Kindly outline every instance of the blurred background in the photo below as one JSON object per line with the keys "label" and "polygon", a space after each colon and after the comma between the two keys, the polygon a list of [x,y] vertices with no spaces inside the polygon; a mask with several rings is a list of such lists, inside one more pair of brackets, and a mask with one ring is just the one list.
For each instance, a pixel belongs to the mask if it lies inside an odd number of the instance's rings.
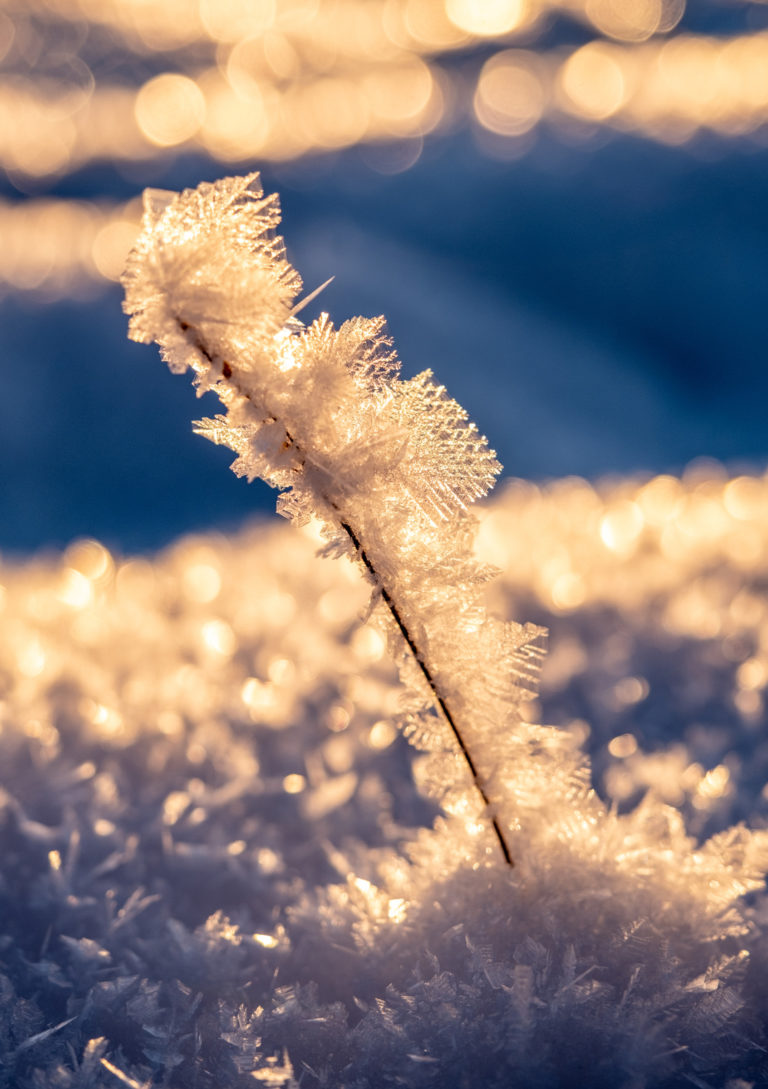
{"label": "blurred background", "polygon": [[335,276],[306,317],[326,308],[337,323],[356,314],[386,314],[408,376],[430,366],[488,436],[510,474],[535,478],[678,472],[693,458],[718,458],[736,472],[763,468],[768,458],[765,366],[768,229],[768,4],[725,0],[479,0],[0,0],[0,551],[21,554],[92,535],[118,551],[154,549],[190,529],[232,528],[246,516],[273,508],[274,495],[227,472],[228,454],[192,436],[191,420],[214,410],[165,370],[155,349],[129,343],[117,280],[140,218],[140,192],[147,186],[176,189],[227,174],[261,169],[265,188],[281,192],[289,254],[310,289]]}

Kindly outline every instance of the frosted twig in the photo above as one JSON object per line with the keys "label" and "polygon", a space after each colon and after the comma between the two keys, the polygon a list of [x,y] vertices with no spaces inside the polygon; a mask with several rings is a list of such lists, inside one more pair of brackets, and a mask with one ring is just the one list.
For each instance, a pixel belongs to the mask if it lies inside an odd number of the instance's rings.
{"label": "frosted twig", "polygon": [[[406,627],[395,603],[349,524],[342,520],[339,525],[349,537],[360,559],[379,589],[381,596],[434,696],[436,703],[450,728],[465,759],[476,787],[486,807],[490,807],[491,803],[460,730],[444,698],[440,693],[430,670],[412,636]],[[492,815],[491,822],[505,860],[511,866],[515,865],[496,816]]]}
{"label": "frosted twig", "polygon": [[336,330],[325,314],[307,328],[295,318],[300,281],[275,230],[280,218],[276,196],[264,197],[256,175],[225,180],[177,195],[146,192],[144,228],[123,275],[132,337],[144,341],[157,340],[172,371],[193,370],[199,391],[215,390],[227,414],[197,424],[198,432],[238,453],[232,469],[250,479],[259,476],[282,491],[277,509],[298,523],[317,516],[336,552],[354,556],[371,579],[390,619],[390,631],[404,644],[429,692],[411,719],[411,734],[433,755],[432,788],[466,807],[466,787],[449,785],[458,772],[439,764],[457,750],[486,809],[506,863],[513,859],[499,812],[505,800],[503,782],[490,786],[501,760],[504,731],[518,722],[517,704],[532,684],[538,661],[540,628],[498,622],[487,615],[481,595],[488,573],[477,564],[472,551],[474,524],[467,507],[489,489],[501,466],[463,410],[425,372],[406,382],[398,377],[399,364],[381,319],[353,319]]}
{"label": "frosted twig", "polygon": [[[335,502],[325,495],[321,497],[336,513],[339,528],[346,534],[353,546],[357,556],[376,587],[409,651],[412,655],[434,697],[435,702],[451,731],[467,764],[474,783],[486,807],[490,807],[491,802],[460,729],[436,683],[431,671],[411,632],[409,632],[393,597],[367,553],[355,530],[341,513]],[[212,366],[216,367],[216,361],[202,340],[198,331],[176,315],[176,320],[180,330],[191,337],[195,347]],[[492,814],[491,823],[506,863],[514,867],[514,862],[496,816]],[[292,447],[303,460],[303,452],[286,428],[286,448]],[[233,380],[233,367],[226,361],[221,362],[221,375],[227,380]],[[307,302],[331,281],[327,282],[308,298]],[[250,394],[239,389],[244,398],[251,400]],[[278,418],[270,413],[271,420],[279,424]]]}

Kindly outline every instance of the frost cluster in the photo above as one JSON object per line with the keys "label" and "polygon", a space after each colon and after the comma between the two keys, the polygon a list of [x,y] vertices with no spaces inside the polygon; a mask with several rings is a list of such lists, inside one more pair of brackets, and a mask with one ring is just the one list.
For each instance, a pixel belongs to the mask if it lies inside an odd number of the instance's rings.
{"label": "frost cluster", "polygon": [[285,258],[282,240],[274,234],[279,215],[276,197],[264,197],[257,174],[203,185],[178,195],[147,193],[144,229],[129,259],[124,279],[131,334],[136,340],[158,342],[172,370],[192,368],[199,391],[215,390],[228,412],[198,425],[202,433],[238,452],[234,471],[251,479],[258,476],[282,491],[277,509],[300,525],[312,517],[321,521],[330,554],[352,556],[372,581],[378,617],[387,630],[413,695],[408,731],[416,743],[431,753],[428,781],[447,807],[467,809],[467,775],[479,792],[474,807],[483,822],[489,801],[493,827],[506,856],[511,832],[519,826],[517,795],[521,752],[533,744],[515,729],[520,699],[531,691],[540,655],[541,628],[494,620],[486,611],[482,594],[490,570],[478,564],[472,549],[475,527],[467,507],[487,492],[500,468],[485,439],[428,371],[404,381],[382,319],[355,318],[336,329],[325,314],[307,329],[295,318],[292,308],[302,282]]}

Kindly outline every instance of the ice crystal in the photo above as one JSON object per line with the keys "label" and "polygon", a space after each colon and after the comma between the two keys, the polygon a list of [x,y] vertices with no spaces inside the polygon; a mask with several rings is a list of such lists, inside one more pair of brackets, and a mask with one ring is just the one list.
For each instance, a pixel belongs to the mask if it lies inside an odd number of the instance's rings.
{"label": "ice crystal", "polygon": [[302,282],[286,260],[282,241],[274,232],[279,219],[276,197],[264,197],[256,174],[166,196],[148,193],[143,231],[123,276],[132,337],[144,341],[156,340],[173,370],[193,369],[199,390],[215,389],[227,412],[197,425],[203,435],[236,451],[234,470],[250,479],[258,475],[282,491],[277,508],[299,524],[318,517],[331,550],[357,560],[373,584],[377,610],[419,698],[412,700],[408,732],[434,754],[429,785],[440,792],[445,805],[465,805],[467,772],[480,793],[479,818],[490,822],[509,861],[508,831],[518,824],[511,786],[518,773],[508,760],[508,735],[519,720],[518,704],[532,689],[541,648],[541,629],[489,618],[482,597],[488,573],[473,557],[474,522],[467,508],[489,490],[501,466],[461,407],[425,372],[405,381],[382,318],[348,320],[337,330],[325,313],[307,329],[291,313]]}

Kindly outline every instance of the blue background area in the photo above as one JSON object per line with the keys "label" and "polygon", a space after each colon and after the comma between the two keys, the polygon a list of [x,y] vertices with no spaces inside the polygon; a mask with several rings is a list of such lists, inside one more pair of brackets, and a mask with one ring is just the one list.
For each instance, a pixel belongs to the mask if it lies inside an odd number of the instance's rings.
{"label": "blue background area", "polygon": [[[709,139],[681,149],[603,133],[584,145],[568,144],[543,130],[524,157],[505,163],[484,155],[467,132],[431,140],[412,169],[391,177],[375,172],[360,150],[263,170],[265,187],[281,192],[289,254],[310,290],[332,275],[336,279],[304,317],[326,308],[337,323],[357,314],[386,314],[407,376],[429,366],[488,436],[509,474],[534,477],[679,470],[698,455],[723,459],[733,468],[762,468],[768,459],[765,365],[768,231],[765,185],[768,151],[753,143]],[[217,410],[212,397],[196,403],[188,382],[167,373],[155,349],[128,342],[119,288],[87,300],[46,303],[15,295],[0,303],[3,348],[0,367],[0,550],[23,553],[91,534],[121,551],[152,549],[193,528],[234,528],[244,517],[273,508],[274,496],[263,485],[240,482],[226,469],[231,455],[192,435],[190,420]],[[146,185],[179,188],[227,172],[209,160],[190,158],[133,168],[130,180],[105,166],[70,176],[52,191],[59,196],[129,198]]]}

